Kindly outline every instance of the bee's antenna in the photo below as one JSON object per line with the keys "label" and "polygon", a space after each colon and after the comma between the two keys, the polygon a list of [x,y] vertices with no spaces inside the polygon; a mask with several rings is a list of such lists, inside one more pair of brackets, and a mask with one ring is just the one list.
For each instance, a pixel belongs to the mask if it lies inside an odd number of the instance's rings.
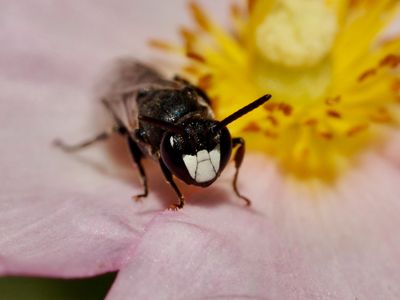
{"label": "bee's antenna", "polygon": [[225,126],[253,110],[262,105],[266,102],[271,98],[271,94],[267,94],[245,106],[227,117],[221,121],[219,122],[218,127],[225,127]]}
{"label": "bee's antenna", "polygon": [[146,116],[138,116],[139,120],[155,126],[163,129],[167,131],[176,133],[180,134],[184,134],[184,129],[181,127],[177,125],[161,120],[153,118]]}

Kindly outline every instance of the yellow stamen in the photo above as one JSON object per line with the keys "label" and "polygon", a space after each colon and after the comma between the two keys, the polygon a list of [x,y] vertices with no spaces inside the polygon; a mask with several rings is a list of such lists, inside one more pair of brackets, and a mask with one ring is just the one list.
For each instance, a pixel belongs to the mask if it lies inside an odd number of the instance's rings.
{"label": "yellow stamen", "polygon": [[400,37],[378,43],[378,35],[393,18],[399,5],[397,0],[372,1],[368,0],[349,1],[345,0],[274,0],[268,1],[248,1],[248,10],[233,6],[231,13],[235,31],[225,31],[207,16],[197,4],[191,4],[191,10],[197,25],[196,30],[185,29],[180,31],[185,43],[182,47],[159,43],[155,46],[186,55],[190,59],[184,69],[211,97],[218,118],[222,118],[263,94],[270,93],[274,96],[265,106],[230,124],[232,135],[245,137],[249,147],[266,153],[277,160],[283,169],[301,179],[318,178],[329,180],[336,178],[361,150],[374,143],[380,136],[382,126],[398,126],[400,121]]}

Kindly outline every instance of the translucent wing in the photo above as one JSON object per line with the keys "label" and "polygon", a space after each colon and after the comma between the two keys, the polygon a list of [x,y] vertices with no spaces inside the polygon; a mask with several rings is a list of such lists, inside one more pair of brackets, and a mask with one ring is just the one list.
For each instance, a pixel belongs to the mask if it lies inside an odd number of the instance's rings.
{"label": "translucent wing", "polygon": [[107,108],[112,114],[118,126],[125,128],[130,132],[137,128],[138,116],[137,101],[137,95],[142,90],[178,89],[183,85],[179,82],[167,80],[159,73],[155,70],[145,65],[140,63],[133,59],[124,58],[117,61],[105,75],[97,89],[100,92],[98,96],[103,102]]}

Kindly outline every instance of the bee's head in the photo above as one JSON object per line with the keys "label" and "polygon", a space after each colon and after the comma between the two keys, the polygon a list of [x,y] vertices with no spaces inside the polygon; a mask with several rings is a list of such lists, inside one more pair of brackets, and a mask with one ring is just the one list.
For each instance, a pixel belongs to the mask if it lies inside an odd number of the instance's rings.
{"label": "bee's head", "polygon": [[176,176],[187,183],[200,186],[207,186],[214,182],[225,167],[231,155],[232,147],[232,142],[230,134],[226,127],[227,125],[263,104],[270,99],[271,95],[265,95],[230,115],[221,121],[210,120],[197,117],[191,117],[176,124],[172,124],[161,120],[139,115],[140,120],[161,128],[165,130],[160,146],[161,158],[171,172]]}
{"label": "bee's head", "polygon": [[190,119],[179,124],[183,132],[166,132],[161,143],[161,158],[173,174],[188,184],[203,186],[207,186],[216,180],[228,162],[231,154],[232,146],[230,133],[227,128],[218,126],[219,122],[212,120]]}

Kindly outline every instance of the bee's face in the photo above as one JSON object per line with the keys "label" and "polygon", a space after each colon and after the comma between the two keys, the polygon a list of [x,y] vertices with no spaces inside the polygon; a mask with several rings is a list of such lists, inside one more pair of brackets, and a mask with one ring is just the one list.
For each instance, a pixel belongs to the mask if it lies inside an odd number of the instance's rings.
{"label": "bee's face", "polygon": [[190,120],[181,125],[185,128],[185,134],[166,133],[161,144],[161,157],[171,172],[186,183],[201,186],[207,186],[215,181],[225,167],[230,158],[232,146],[230,133],[225,127],[217,129],[218,122],[207,120]]}

